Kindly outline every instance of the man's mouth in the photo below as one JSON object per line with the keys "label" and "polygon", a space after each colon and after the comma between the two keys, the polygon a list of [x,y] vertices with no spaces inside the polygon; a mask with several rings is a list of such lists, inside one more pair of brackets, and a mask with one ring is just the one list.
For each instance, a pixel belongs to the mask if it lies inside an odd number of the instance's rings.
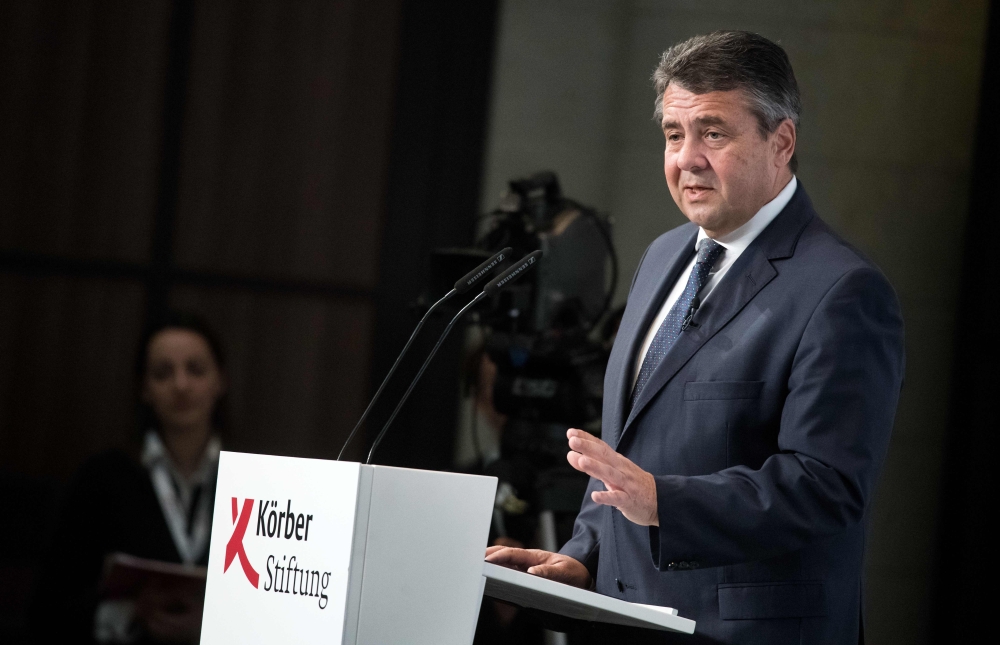
{"label": "man's mouth", "polygon": [[703,195],[712,190],[710,187],[693,185],[694,186],[685,186],[683,190],[686,196],[690,198],[697,198]]}

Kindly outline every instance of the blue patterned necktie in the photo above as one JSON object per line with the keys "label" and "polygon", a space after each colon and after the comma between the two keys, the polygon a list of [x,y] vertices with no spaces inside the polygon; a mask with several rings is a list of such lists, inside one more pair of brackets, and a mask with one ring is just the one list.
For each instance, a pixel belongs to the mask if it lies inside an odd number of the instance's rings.
{"label": "blue patterned necktie", "polygon": [[655,335],[645,356],[630,398],[629,411],[633,407],[641,392],[656,368],[677,339],[684,327],[684,322],[699,292],[708,279],[711,269],[725,248],[713,240],[707,238],[701,245],[684,291],[671,308]]}

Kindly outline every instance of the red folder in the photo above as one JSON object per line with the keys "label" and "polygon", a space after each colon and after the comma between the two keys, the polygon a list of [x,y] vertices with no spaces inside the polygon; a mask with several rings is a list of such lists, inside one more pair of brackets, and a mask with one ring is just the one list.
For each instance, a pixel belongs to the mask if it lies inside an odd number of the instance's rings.
{"label": "red folder", "polygon": [[173,563],[136,557],[122,553],[112,553],[105,558],[100,594],[103,599],[126,599],[136,597],[145,586],[152,585],[160,589],[204,595],[207,567]]}

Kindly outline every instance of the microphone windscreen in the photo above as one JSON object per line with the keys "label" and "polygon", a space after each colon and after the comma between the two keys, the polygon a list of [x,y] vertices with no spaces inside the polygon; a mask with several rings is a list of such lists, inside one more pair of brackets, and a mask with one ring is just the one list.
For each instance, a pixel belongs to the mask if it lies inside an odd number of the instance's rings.
{"label": "microphone windscreen", "polygon": [[526,256],[499,275],[492,279],[484,288],[484,292],[491,297],[495,296],[497,292],[532,269],[538,262],[544,253],[540,249]]}
{"label": "microphone windscreen", "polygon": [[504,261],[509,259],[512,249],[511,247],[506,247],[485,261],[460,279],[455,283],[454,288],[457,294],[461,294],[467,291],[477,282],[486,276]]}

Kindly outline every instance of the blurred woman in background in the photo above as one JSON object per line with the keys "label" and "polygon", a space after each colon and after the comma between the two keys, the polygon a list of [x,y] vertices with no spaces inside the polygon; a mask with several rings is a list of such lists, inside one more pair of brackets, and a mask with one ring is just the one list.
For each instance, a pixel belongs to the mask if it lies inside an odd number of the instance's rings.
{"label": "blurred woman in background", "polygon": [[[40,635],[44,641],[75,642],[198,642],[204,590],[182,592],[147,584],[134,598],[104,599],[99,595],[103,564],[108,554],[121,553],[157,561],[195,565],[207,565],[220,443],[219,435],[224,425],[224,399],[227,383],[222,346],[205,322],[192,314],[172,313],[145,332],[135,360],[143,441],[130,453],[116,449],[94,457],[83,466],[70,489],[56,529],[49,575],[44,579],[38,604]],[[54,603],[49,586],[58,579],[61,601]],[[53,610],[60,618],[52,621]]]}

